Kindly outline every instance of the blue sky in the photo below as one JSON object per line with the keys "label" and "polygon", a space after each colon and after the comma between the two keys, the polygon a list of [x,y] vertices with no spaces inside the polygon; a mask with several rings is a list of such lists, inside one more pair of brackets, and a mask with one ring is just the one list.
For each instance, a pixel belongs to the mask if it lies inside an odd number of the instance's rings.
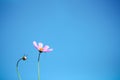
{"label": "blue sky", "polygon": [[41,55],[40,66],[41,80],[119,80],[120,78],[120,20],[120,4],[119,0],[61,0],[5,0],[1,0],[0,3],[0,45],[1,43],[0,50],[1,50],[0,55],[1,56],[0,61],[0,80],[17,80],[16,67],[15,68],[17,60],[27,54],[28,60],[20,62],[19,66],[19,70],[21,74],[23,80],[37,80],[37,60],[38,52],[33,46],[32,42],[35,40],[38,42],[42,42],[49,45],[55,50],[50,53],[46,53]]}

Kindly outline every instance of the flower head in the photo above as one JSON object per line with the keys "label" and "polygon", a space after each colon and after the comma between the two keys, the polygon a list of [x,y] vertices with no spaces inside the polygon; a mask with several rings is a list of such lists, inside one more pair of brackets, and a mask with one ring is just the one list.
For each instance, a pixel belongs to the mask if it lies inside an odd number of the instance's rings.
{"label": "flower head", "polygon": [[34,46],[40,53],[45,52],[49,52],[53,51],[53,49],[49,49],[51,48],[47,45],[46,44],[43,48],[43,43],[41,43],[41,42],[37,44],[36,40],[35,42],[34,40],[33,43]]}

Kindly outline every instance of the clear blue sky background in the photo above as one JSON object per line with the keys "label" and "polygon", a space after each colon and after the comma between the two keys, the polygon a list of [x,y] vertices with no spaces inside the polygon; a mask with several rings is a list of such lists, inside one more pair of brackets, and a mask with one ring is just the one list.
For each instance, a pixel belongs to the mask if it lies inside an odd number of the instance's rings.
{"label": "clear blue sky background", "polygon": [[54,50],[53,52],[49,53],[42,54],[40,63],[41,67],[41,80],[120,80],[120,0],[1,0],[0,3],[0,45],[1,43],[0,50],[0,80],[18,80],[16,72],[16,64],[17,60],[25,54],[29,56],[27,61],[21,61],[19,66],[21,75],[23,80],[37,80],[37,60],[38,52],[33,46],[32,42],[35,40],[38,42],[42,42],[51,46]]}

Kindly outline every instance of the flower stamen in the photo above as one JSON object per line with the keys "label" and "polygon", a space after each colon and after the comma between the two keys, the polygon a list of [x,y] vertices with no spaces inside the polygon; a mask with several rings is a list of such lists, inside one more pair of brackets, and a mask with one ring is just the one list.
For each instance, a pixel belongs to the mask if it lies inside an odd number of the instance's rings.
{"label": "flower stamen", "polygon": [[40,48],[39,51],[41,54],[43,52],[43,48]]}
{"label": "flower stamen", "polygon": [[43,51],[43,48],[38,49],[41,51]]}

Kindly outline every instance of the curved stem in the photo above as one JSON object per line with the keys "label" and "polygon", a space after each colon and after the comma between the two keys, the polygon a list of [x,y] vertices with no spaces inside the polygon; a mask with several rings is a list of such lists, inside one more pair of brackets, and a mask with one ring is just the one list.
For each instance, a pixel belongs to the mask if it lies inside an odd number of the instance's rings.
{"label": "curved stem", "polygon": [[38,80],[40,80],[40,54],[42,53],[39,53],[38,58]]}
{"label": "curved stem", "polygon": [[18,65],[19,63],[22,59],[21,57],[17,62],[16,67],[16,71],[18,76],[18,80],[22,80],[18,69]]}

